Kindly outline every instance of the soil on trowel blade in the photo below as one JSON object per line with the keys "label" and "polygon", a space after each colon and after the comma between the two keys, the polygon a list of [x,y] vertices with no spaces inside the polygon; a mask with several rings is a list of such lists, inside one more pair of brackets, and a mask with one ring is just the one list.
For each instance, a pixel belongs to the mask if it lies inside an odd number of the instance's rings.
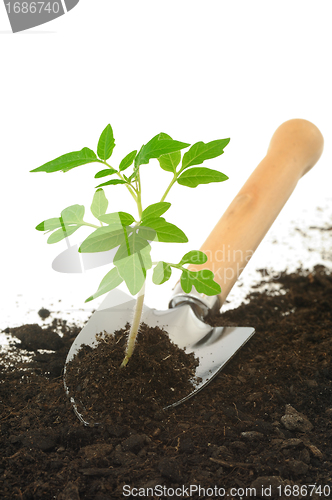
{"label": "soil on trowel blade", "polygon": [[[180,406],[164,411],[149,407],[153,397],[148,402],[146,410],[136,399],[138,387],[136,383],[126,385],[126,398],[136,402],[131,407],[117,408],[117,415],[108,423],[93,427],[84,426],[75,415],[63,387],[62,370],[68,350],[79,330],[56,317],[51,326],[42,328],[32,324],[6,329],[7,333],[19,338],[33,356],[29,363],[20,358],[20,344],[11,349],[18,357],[9,364],[9,356],[1,350],[0,385],[0,498],[8,500],[20,499],[97,500],[146,497],[155,499],[166,498],[212,498],[321,499],[332,498],[332,276],[324,267],[316,267],[312,272],[301,270],[295,273],[280,275],[278,291],[253,291],[246,304],[209,320],[219,325],[251,326],[256,328],[256,334],[205,389]],[[52,352],[44,352],[46,339],[52,343]]]}
{"label": "soil on trowel blade", "polygon": [[188,354],[170,341],[167,333],[158,327],[152,328],[142,323],[137,337],[135,350],[126,367],[119,368],[124,358],[130,324],[127,328],[116,332],[112,335],[102,334],[97,336],[97,347],[83,346],[73,360],[66,365],[65,378],[66,386],[70,397],[74,399],[76,408],[83,421],[88,424],[111,423],[130,424],[134,415],[139,411],[141,417],[160,411],[165,407],[187,396],[195,390],[195,369],[199,362],[192,353]]}

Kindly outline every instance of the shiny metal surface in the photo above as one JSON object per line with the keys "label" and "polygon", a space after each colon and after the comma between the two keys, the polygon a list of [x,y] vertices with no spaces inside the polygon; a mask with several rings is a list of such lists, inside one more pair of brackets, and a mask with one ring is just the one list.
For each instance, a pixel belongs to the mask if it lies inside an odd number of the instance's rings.
{"label": "shiny metal surface", "polygon": [[[199,365],[196,370],[196,375],[201,381],[197,383],[194,391],[184,398],[165,408],[173,407],[187,400],[207,385],[236,353],[254,334],[255,330],[249,327],[212,327],[201,320],[192,306],[186,304],[182,296],[181,305],[162,311],[152,309],[145,305],[143,310],[142,321],[151,326],[159,326],[167,331],[171,340],[181,348],[185,349],[188,353],[193,352],[199,359]],[[127,322],[131,322],[135,301],[132,297],[119,290],[112,290],[106,297],[98,309],[91,317],[74,342],[67,356],[66,363],[70,361],[84,343],[92,346],[96,343],[95,334],[105,331],[111,335],[115,331],[124,327]],[[76,410],[74,399],[72,401],[76,414],[83,423],[87,424]]]}
{"label": "shiny metal surface", "polygon": [[169,308],[174,308],[180,305],[186,304],[191,306],[194,310],[199,318],[204,319],[210,312],[214,313],[218,312],[221,306],[220,301],[218,296],[208,296],[204,294],[200,293],[193,287],[190,293],[185,293],[182,289],[180,283],[176,284],[173,294],[169,303]]}
{"label": "shiny metal surface", "polygon": [[194,395],[207,385],[223,368],[227,363],[236,353],[250,338],[255,332],[254,328],[246,327],[212,327],[199,319],[190,305],[181,305],[174,309],[170,309],[166,311],[159,311],[152,309],[144,314],[144,321],[151,326],[158,326],[164,328],[169,334],[170,339],[181,348],[185,349],[189,353],[193,352],[199,359],[199,364],[194,375],[201,380],[195,385],[195,390],[184,398],[171,405],[167,406],[166,408],[174,407],[184,402]]}

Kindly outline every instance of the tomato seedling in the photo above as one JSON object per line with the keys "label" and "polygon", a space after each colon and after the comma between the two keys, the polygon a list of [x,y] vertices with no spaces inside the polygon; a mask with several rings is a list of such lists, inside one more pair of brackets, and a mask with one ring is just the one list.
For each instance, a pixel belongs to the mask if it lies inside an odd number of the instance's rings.
{"label": "tomato seedling", "polygon": [[[31,171],[52,173],[58,171],[67,172],[76,167],[91,163],[101,163],[104,168],[96,173],[94,177],[110,179],[96,186],[91,207],[92,215],[98,220],[99,226],[83,220],[85,209],[83,205],[73,205],[62,210],[60,217],[45,220],[36,226],[37,230],[51,233],[47,241],[51,245],[69,236],[82,226],[90,226],[95,230],[83,241],[79,248],[80,253],[102,252],[117,248],[113,261],[114,266],[103,278],[96,292],[85,300],[87,302],[114,289],[124,281],[130,293],[137,296],[134,314],[122,367],[127,364],[132,354],[141,319],[144,299],[147,271],[153,268],[152,281],[157,285],[164,283],[171,277],[172,269],[181,270],[180,282],[184,292],[189,293],[193,286],[200,294],[215,295],[221,292],[220,285],[214,281],[214,273],[207,269],[192,271],[183,266],[190,264],[200,265],[206,263],[207,257],[205,253],[195,250],[186,253],[178,263],[172,263],[165,261],[153,262],[151,256],[151,242],[182,243],[187,242],[188,238],[182,230],[162,217],[172,204],[164,200],[175,183],[192,188],[202,184],[225,181],[229,178],[219,171],[197,166],[210,159],[221,156],[230,139],[215,140],[208,143],[198,142],[191,146],[187,143],[174,140],[167,134],[161,133],[154,137],[138,151],[133,150],[123,158],[117,169],[110,165],[108,161],[114,150],[115,142],[111,125],[107,125],[100,136],[97,147],[97,153],[88,148],[63,155]],[[160,201],[143,208],[140,168],[153,159],[158,160],[159,166],[173,176]],[[106,213],[109,204],[102,187],[122,184],[126,188],[137,204],[137,216],[122,211]],[[181,151],[189,147],[182,157]]]}

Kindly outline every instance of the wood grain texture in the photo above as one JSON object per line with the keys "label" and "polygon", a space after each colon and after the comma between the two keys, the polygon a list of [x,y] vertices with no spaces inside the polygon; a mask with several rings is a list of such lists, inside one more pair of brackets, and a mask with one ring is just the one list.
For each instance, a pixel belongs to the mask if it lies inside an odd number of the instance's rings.
{"label": "wood grain texture", "polygon": [[201,248],[208,256],[208,262],[202,266],[191,266],[190,270],[197,270],[203,267],[208,268],[214,272],[216,281],[221,285],[222,291],[219,297],[222,304],[253,254],[297,185],[299,179],[313,167],[322,154],[324,142],[323,136],[316,126],[307,120],[299,119],[293,119],[283,123],[275,132],[271,140],[267,154],[248,179],[217,224]]}

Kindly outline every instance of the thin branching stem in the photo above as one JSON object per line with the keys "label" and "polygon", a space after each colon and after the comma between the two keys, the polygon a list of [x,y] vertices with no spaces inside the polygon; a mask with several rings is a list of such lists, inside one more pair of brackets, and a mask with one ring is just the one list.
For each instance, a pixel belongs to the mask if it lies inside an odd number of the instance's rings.
{"label": "thin branching stem", "polygon": [[125,355],[124,359],[120,366],[122,368],[126,366],[129,360],[133,353],[136,339],[138,332],[142,314],[144,301],[145,289],[145,282],[143,286],[138,294],[135,306],[133,319],[129,334]]}
{"label": "thin branching stem", "polygon": [[[137,197],[135,193],[136,190],[135,190],[134,186],[133,186],[128,182],[127,181],[125,185],[128,190],[133,198],[137,203]],[[117,175],[120,179],[125,181],[124,177],[123,176],[120,172],[117,171],[116,173]],[[108,167],[112,169],[114,167],[112,167],[105,161],[104,160],[104,164]]]}
{"label": "thin branching stem", "polygon": [[164,202],[164,201],[170,190],[176,181],[178,176],[178,174],[176,173],[174,173],[174,176],[172,180],[166,190],[160,201],[160,202]]}

